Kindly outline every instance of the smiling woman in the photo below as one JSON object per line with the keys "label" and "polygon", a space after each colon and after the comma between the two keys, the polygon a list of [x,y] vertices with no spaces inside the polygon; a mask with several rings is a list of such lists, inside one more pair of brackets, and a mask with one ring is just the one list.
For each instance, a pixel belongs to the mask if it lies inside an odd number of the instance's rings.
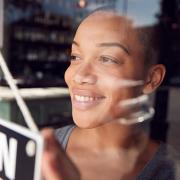
{"label": "smiling woman", "polygon": [[[82,22],[77,30],[72,45],[71,58],[71,62],[65,74],[65,79],[69,89],[72,103],[72,111],[73,119],[76,125],[67,126],[56,130],[56,137],[74,164],[72,168],[67,163],[60,158],[54,158],[60,156],[61,152],[57,152],[58,145],[53,144],[46,152],[44,170],[45,178],[48,173],[58,175],[59,179],[75,179],[75,177],[87,180],[101,179],[104,180],[117,180],[121,179],[126,180],[139,179],[137,180],[150,179],[175,179],[176,170],[180,167],[178,154],[172,152],[168,146],[154,141],[149,138],[148,134],[144,128],[145,123],[141,123],[129,125],[122,124],[118,119],[126,117],[133,112],[139,112],[139,108],[144,108],[136,105],[147,100],[143,97],[154,91],[161,83],[165,74],[165,69],[163,65],[159,64],[155,64],[147,62],[145,50],[148,50],[141,41],[139,31],[133,27],[133,23],[127,19],[113,12],[98,11],[90,15]],[[52,169],[52,162],[47,159],[55,153],[53,162],[57,165],[59,164],[64,167]],[[55,141],[52,135],[46,135],[45,138],[48,142]],[[69,178],[71,173],[74,173],[74,178]],[[65,172],[66,176],[57,172]],[[67,157],[63,153],[63,158]],[[77,169],[73,169],[74,165]]]}
{"label": "smiling woman", "polygon": [[[80,127],[91,128],[101,125],[110,120],[115,118],[118,114],[120,118],[120,111],[118,104],[121,100],[138,96],[143,93],[142,91],[146,89],[152,91],[154,90],[146,86],[141,86],[130,88],[121,88],[116,84],[123,79],[128,79],[136,81],[141,80],[145,82],[148,75],[144,67],[143,50],[144,48],[138,39],[137,32],[132,27],[131,22],[113,13],[96,12],[83,21],[77,31],[72,45],[71,60],[71,64],[65,74],[65,79],[70,91],[72,102],[74,122]],[[157,81],[157,86],[163,77],[163,67],[158,67],[162,72],[162,76]],[[108,81],[111,83],[106,83]]]}

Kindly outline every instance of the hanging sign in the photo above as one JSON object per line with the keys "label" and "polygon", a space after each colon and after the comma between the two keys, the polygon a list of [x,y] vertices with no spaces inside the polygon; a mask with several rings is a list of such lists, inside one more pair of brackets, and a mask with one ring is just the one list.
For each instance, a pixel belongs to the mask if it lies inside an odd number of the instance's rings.
{"label": "hanging sign", "polygon": [[40,134],[33,132],[26,128],[8,121],[0,119],[0,179],[7,180],[39,180],[41,179],[40,175],[41,175],[40,169],[41,165],[41,161],[43,148],[43,139]]}

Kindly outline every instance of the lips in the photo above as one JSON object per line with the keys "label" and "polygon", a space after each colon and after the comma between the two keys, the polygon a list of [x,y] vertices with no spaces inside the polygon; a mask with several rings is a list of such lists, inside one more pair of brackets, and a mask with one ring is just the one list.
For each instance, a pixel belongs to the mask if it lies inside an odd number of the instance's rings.
{"label": "lips", "polygon": [[72,96],[71,94],[72,103],[73,107],[79,110],[89,110],[87,109],[92,108],[102,102],[105,98],[106,97],[99,94],[93,92],[89,90],[75,89],[72,90]]}

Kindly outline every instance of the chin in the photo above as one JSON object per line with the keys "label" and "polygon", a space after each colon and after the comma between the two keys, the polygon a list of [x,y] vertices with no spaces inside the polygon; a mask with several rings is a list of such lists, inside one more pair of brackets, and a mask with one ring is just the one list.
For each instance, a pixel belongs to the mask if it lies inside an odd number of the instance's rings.
{"label": "chin", "polygon": [[91,129],[96,128],[103,125],[104,124],[106,123],[102,120],[98,119],[94,117],[92,117],[92,113],[90,117],[90,115],[86,115],[86,116],[81,114],[79,117],[77,114],[73,114],[73,120],[77,127],[78,126],[79,128],[86,129]]}

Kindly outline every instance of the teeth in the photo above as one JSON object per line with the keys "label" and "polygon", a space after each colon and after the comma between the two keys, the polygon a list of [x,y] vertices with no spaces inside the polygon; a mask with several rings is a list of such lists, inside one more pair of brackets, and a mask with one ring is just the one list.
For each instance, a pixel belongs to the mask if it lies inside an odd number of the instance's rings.
{"label": "teeth", "polygon": [[82,102],[90,102],[95,101],[101,99],[101,97],[97,97],[83,96],[75,95],[74,98],[75,96],[75,100]]}

